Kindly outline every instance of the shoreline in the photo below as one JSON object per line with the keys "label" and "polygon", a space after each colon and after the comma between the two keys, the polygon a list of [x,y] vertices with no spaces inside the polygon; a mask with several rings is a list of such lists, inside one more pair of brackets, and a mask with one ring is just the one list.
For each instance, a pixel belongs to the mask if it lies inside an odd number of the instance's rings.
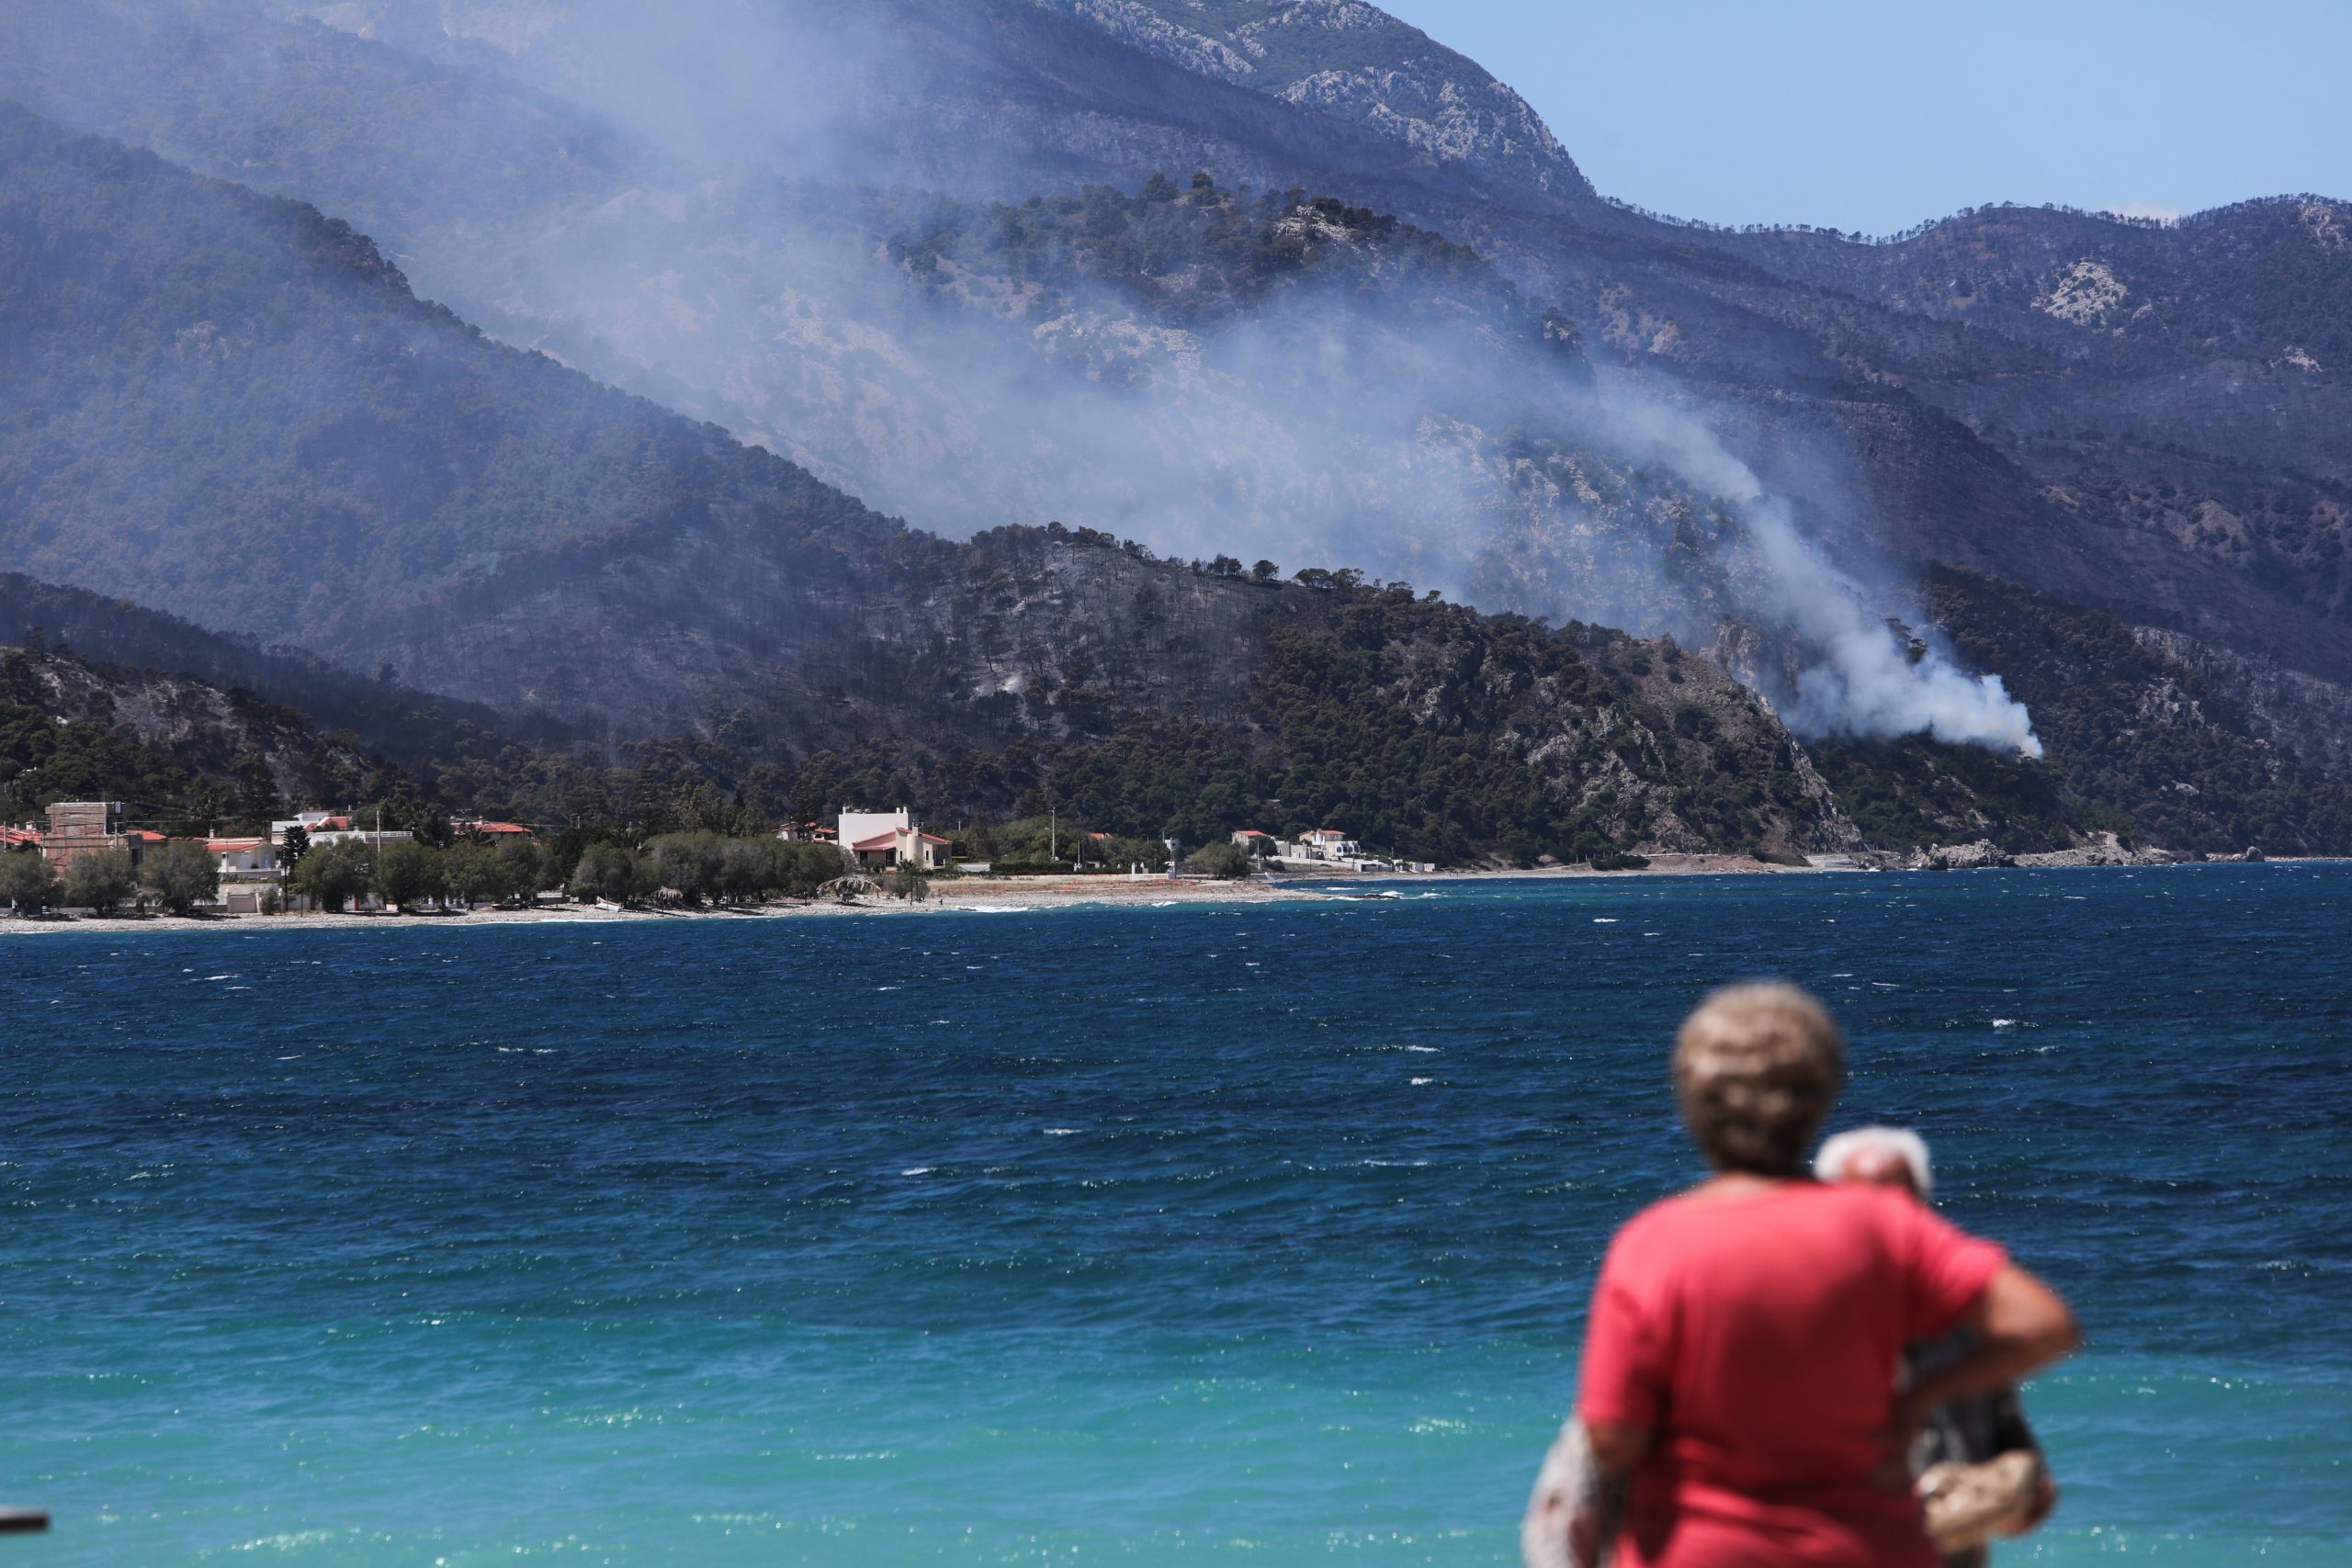
{"label": "shoreline", "polygon": [[[1738,855],[1657,855],[1645,869],[1601,872],[1584,865],[1421,873],[1284,873],[1275,880],[1215,881],[1114,878],[960,878],[934,886],[929,899],[912,902],[887,898],[730,907],[613,908],[574,904],[407,914],[382,912],[251,914],[0,917],[0,937],[72,933],[128,935],[168,931],[243,932],[334,930],[412,931],[511,926],[627,924],[679,920],[751,921],[838,917],[1028,913],[1081,908],[1159,908],[1181,906],[1380,901],[1400,897],[1396,886],[1499,881],[1615,881],[1735,875],[1856,875],[1919,868],[1888,868],[1852,863],[1783,865]],[[2149,860],[2132,863],[2030,865],[1960,869],[2120,871],[2251,863]],[[2352,857],[2280,856],[2252,863],[2291,865],[2348,863]]]}
{"label": "shoreline", "polygon": [[1088,906],[1148,908],[1190,904],[1319,902],[1330,894],[1258,882],[1178,882],[1103,877],[1099,885],[1063,878],[1011,879],[965,878],[933,887],[931,897],[918,902],[876,897],[846,903],[826,900],[741,906],[603,908],[596,905],[552,904],[520,909],[486,908],[412,914],[383,912],[172,915],[0,917],[0,936],[82,932],[235,931],[333,930],[415,931],[505,926],[629,924],[680,920],[752,921],[860,916],[903,916],[933,913],[1020,913]]}

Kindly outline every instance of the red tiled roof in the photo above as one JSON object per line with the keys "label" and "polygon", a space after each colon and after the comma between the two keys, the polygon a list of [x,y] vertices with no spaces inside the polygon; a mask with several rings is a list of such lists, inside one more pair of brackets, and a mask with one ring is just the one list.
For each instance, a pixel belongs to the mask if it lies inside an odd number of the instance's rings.
{"label": "red tiled roof", "polygon": [[528,827],[503,821],[476,820],[465,825],[469,829],[489,835],[510,835],[531,836],[533,830]]}
{"label": "red tiled roof", "polygon": [[946,844],[950,842],[950,839],[925,832],[919,835],[922,840],[934,843]]}
{"label": "red tiled roof", "polygon": [[208,840],[208,849],[217,852],[258,848],[267,843],[267,840],[261,838],[230,838]]}
{"label": "red tiled roof", "polygon": [[1269,835],[1256,829],[1240,829],[1236,836],[1250,838],[1265,838]]}
{"label": "red tiled roof", "polygon": [[157,831],[140,829],[130,829],[122,836],[126,838],[146,843],[161,843],[168,841],[165,835]]}
{"label": "red tiled roof", "polygon": [[896,847],[897,836],[896,831],[876,835],[868,839],[854,842],[851,847],[859,852]]}
{"label": "red tiled roof", "polygon": [[0,846],[39,845],[42,840],[42,835],[37,830],[0,828]]}

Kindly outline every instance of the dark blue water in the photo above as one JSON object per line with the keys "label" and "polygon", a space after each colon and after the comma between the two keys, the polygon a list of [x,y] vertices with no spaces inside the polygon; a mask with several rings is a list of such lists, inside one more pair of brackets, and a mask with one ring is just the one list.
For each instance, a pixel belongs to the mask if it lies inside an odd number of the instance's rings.
{"label": "dark blue water", "polygon": [[2065,1494],[2052,1528],[2017,1558],[2352,1561],[2352,871],[2265,865],[2127,872],[1433,885],[1436,896],[1393,902],[467,930],[85,931],[0,940],[0,1190],[10,1241],[0,1315],[10,1415],[0,1433],[0,1500],[51,1507],[55,1533],[0,1553],[30,1563],[1505,1563],[1532,1470],[1565,1408],[1594,1262],[1619,1218],[1695,1174],[1665,1089],[1664,1043],[1702,988],[1736,976],[1783,974],[1818,988],[1849,1026],[1857,1074],[1838,1121],[1897,1120],[1929,1133],[1951,1215],[2006,1242],[2078,1303],[2091,1348],[2029,1395]]}

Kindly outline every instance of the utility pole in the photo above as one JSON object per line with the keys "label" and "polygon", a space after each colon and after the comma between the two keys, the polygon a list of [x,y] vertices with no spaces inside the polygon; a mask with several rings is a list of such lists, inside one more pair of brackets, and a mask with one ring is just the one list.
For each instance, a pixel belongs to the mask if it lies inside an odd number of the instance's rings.
{"label": "utility pole", "polygon": [[1057,808],[1049,807],[1049,859],[1058,861],[1057,832]]}

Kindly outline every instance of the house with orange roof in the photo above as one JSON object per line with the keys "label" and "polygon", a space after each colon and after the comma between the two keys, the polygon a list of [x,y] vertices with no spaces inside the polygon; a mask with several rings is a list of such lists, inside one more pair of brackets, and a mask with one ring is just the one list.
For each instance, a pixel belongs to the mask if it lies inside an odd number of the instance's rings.
{"label": "house with orange roof", "polygon": [[906,807],[889,813],[842,813],[836,827],[837,841],[865,867],[903,866],[929,871],[939,870],[945,864],[950,840],[923,830]]}
{"label": "house with orange roof", "polygon": [[452,820],[453,831],[461,836],[475,835],[489,839],[494,842],[511,842],[526,840],[535,837],[534,829],[527,826],[508,822],[477,818]]}

